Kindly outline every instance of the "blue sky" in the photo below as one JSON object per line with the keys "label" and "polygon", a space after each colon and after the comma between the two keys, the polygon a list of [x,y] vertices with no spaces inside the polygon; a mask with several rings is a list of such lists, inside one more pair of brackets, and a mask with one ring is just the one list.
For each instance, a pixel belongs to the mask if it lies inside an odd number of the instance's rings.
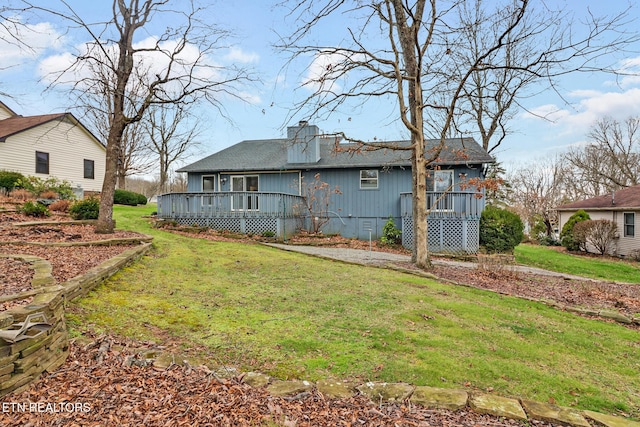
{"label": "blue sky", "polygon": [[[254,70],[262,81],[244,89],[245,103],[231,99],[224,100],[225,107],[233,119],[232,124],[219,117],[214,109],[204,109],[201,113],[207,123],[199,149],[186,162],[222,149],[245,139],[275,138],[283,136],[288,117],[291,125],[304,117],[289,117],[292,104],[307,94],[300,86],[311,63],[300,61],[284,68],[287,57],[272,47],[277,40],[277,32],[287,33],[293,24],[283,9],[272,6],[275,2],[263,0],[217,1],[209,11],[210,19],[233,32],[235,36],[229,49],[222,53],[217,62],[232,61]],[[593,74],[572,75],[560,82],[561,93],[567,103],[551,91],[543,92],[523,102],[528,111],[520,111],[510,125],[512,132],[503,143],[496,157],[508,166],[527,162],[566,150],[571,145],[584,143],[586,134],[595,120],[608,115],[622,120],[631,115],[640,115],[640,78],[627,78],[614,82],[612,76]],[[0,70],[0,91],[15,96],[2,101],[22,115],[42,114],[72,110],[69,98],[62,91],[44,91],[46,84],[43,78],[47,70],[66,57],[73,48],[88,40],[82,32],[67,31],[65,22],[43,15],[36,21],[36,31],[25,33],[22,38],[35,49],[30,51],[0,42],[5,67]],[[315,122],[327,133],[343,130],[361,139],[402,139],[407,137],[406,129],[395,119],[393,105],[370,102],[359,108]],[[578,18],[584,15],[588,8],[597,15],[627,9],[628,0],[547,0],[551,3],[563,5]],[[87,21],[107,19],[110,13],[111,1],[68,0],[69,4]],[[635,52],[612,60],[621,67],[640,71],[640,46],[635,46]],[[316,37],[323,41],[338,37],[347,24],[337,15],[331,24],[336,29],[317,33]],[[629,19],[640,17],[640,6],[633,4]],[[551,120],[543,120],[530,113],[541,113]],[[148,35],[152,36],[155,29],[151,27]]]}

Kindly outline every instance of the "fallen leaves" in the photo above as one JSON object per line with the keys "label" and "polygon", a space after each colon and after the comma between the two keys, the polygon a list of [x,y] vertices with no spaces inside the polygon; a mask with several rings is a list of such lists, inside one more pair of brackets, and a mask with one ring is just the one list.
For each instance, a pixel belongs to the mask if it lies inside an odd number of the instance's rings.
{"label": "fallen leaves", "polygon": [[[429,410],[404,401],[396,404],[375,403],[361,395],[340,399],[331,399],[315,390],[288,397],[271,396],[265,388],[255,388],[241,382],[239,378],[219,379],[208,369],[187,367],[175,364],[166,369],[159,369],[137,363],[130,366],[122,366],[126,357],[141,361],[149,351],[157,348],[151,343],[141,343],[111,336],[101,336],[94,343],[83,347],[71,342],[69,359],[58,371],[45,375],[22,393],[5,396],[0,402],[33,402],[43,404],[56,403],[66,405],[68,411],[10,411],[0,414],[0,423],[4,426],[109,426],[113,425],[126,426],[242,426],[265,425],[300,426],[520,426],[519,422],[476,413],[466,410],[454,412],[443,410]],[[547,423],[534,422],[538,426],[551,426]]]}

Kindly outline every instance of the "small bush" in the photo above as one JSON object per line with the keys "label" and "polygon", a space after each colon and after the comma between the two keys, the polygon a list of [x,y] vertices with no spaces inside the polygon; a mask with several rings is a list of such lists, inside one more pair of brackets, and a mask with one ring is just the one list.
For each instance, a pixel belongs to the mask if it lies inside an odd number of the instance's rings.
{"label": "small bush", "polygon": [[39,194],[40,199],[41,198],[48,199],[58,199],[59,197],[58,193],[52,190],[46,190]]}
{"label": "small bush", "polygon": [[480,244],[485,248],[488,253],[503,253],[510,252],[522,241],[524,225],[518,215],[505,209],[498,208],[494,206],[487,206],[482,213],[480,221]]}
{"label": "small bush", "polygon": [[18,172],[4,171],[0,171],[0,188],[4,188],[9,192],[17,188],[21,188],[17,184],[26,177]]}
{"label": "small bush", "polygon": [[136,206],[139,204],[146,204],[147,200],[145,196],[141,194],[126,190],[116,189],[114,195],[114,204],[119,204],[123,205]]}
{"label": "small bush", "polygon": [[100,204],[98,199],[93,197],[88,198],[80,201],[76,201],[69,209],[69,213],[72,218],[78,220],[84,220],[97,219],[99,214],[99,208]]}
{"label": "small bush", "polygon": [[268,238],[272,238],[276,236],[275,232],[268,230],[267,230],[262,233],[262,237]]}
{"label": "small bush", "polygon": [[393,245],[401,243],[402,234],[401,230],[397,228],[392,217],[390,215],[387,221],[383,228],[382,233],[380,240],[383,244],[388,245]]}
{"label": "small bush", "polygon": [[65,213],[68,212],[71,204],[71,200],[61,199],[56,201],[49,205],[49,210],[52,211],[61,212]]}
{"label": "small bush", "polygon": [[599,254],[604,255],[610,251],[617,234],[617,225],[612,221],[601,219],[603,220],[587,220],[578,222],[574,225],[573,232],[574,241],[580,242],[581,250],[587,251],[587,244]]}
{"label": "small bush", "polygon": [[58,197],[64,199],[74,199],[75,197],[72,186],[68,181],[60,180],[58,178],[52,177],[45,180],[38,177],[31,176],[27,176],[17,182],[17,186],[25,189],[40,197],[46,198],[43,194],[50,192],[56,193],[56,198]]}
{"label": "small bush", "polygon": [[538,243],[542,246],[559,246],[562,244],[553,236],[549,236],[543,235],[538,238]]}
{"label": "small bush", "polygon": [[575,238],[573,231],[575,224],[582,221],[590,220],[590,216],[583,210],[579,210],[575,213],[574,213],[564,225],[561,232],[560,236],[560,240],[562,244],[566,248],[571,251],[577,251],[583,249],[585,244],[585,241]]}
{"label": "small bush", "polygon": [[40,217],[45,217],[50,216],[49,209],[44,205],[39,203],[35,203],[31,201],[26,201],[19,210],[27,216]]}
{"label": "small bush", "polygon": [[24,201],[32,199],[34,199],[34,195],[29,191],[25,189],[15,189],[8,195],[16,200],[20,200]]}

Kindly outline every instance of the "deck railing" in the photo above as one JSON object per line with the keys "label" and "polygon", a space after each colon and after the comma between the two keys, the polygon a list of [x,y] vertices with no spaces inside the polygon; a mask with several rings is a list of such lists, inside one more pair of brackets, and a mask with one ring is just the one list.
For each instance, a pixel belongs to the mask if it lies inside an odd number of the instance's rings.
{"label": "deck railing", "polygon": [[263,218],[267,217],[278,218],[294,218],[304,204],[304,199],[300,196],[282,193],[254,192],[186,192],[164,194],[158,197],[158,216],[166,219],[179,217],[206,218]]}
{"label": "deck railing", "polygon": [[[474,192],[427,192],[426,197],[426,206],[429,218],[448,218],[471,219],[479,219],[485,204],[485,201],[482,193]],[[401,193],[400,197],[401,205],[401,215],[405,217],[413,216],[413,202],[412,193]]]}

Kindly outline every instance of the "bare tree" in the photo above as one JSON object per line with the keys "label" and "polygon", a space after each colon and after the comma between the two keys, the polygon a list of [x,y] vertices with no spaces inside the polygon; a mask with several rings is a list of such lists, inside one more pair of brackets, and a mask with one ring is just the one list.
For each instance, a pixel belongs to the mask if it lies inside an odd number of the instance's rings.
{"label": "bare tree", "polygon": [[629,117],[623,123],[610,117],[606,117],[597,121],[591,128],[587,136],[589,144],[585,146],[572,148],[565,154],[565,158],[571,168],[575,180],[580,184],[582,191],[577,197],[593,197],[627,187],[640,184],[640,117]]}
{"label": "bare tree", "polygon": [[342,194],[338,186],[331,188],[329,184],[320,179],[320,173],[315,173],[313,182],[302,182],[301,192],[304,197],[304,202],[300,205],[294,207],[294,209],[304,212],[305,216],[308,216],[310,223],[310,232],[314,234],[320,233],[323,226],[329,222],[331,199],[334,194],[338,195]]}
{"label": "bare tree", "polygon": [[[94,67],[89,64],[94,75],[106,83],[85,92],[82,98],[82,104],[76,107],[81,110],[83,117],[88,119],[87,125],[94,131],[101,141],[107,141],[109,132],[114,115],[112,110],[114,93],[112,89],[115,84],[116,75],[104,67]],[[116,187],[122,189],[126,189],[127,177],[137,174],[143,174],[149,172],[153,167],[144,139],[144,120],[130,123],[124,130],[121,141],[121,145],[117,160]],[[147,86],[145,77],[138,79],[133,79],[128,87],[131,93],[142,94]],[[135,74],[144,77],[144,73],[138,70]],[[143,65],[139,63],[135,66],[140,69]],[[127,115],[131,116],[134,111],[128,111]],[[134,106],[130,102],[129,109]]]}
{"label": "bare tree", "polygon": [[[193,2],[179,2],[179,8],[172,10],[172,0],[113,0],[111,20],[100,24],[89,24],[63,0],[64,10],[56,10],[31,4],[32,9],[52,13],[67,20],[87,33],[91,39],[84,51],[78,54],[74,63],[57,77],[56,82],[61,82],[64,76],[74,75],[74,91],[79,99],[95,90],[111,93],[107,114],[111,114],[107,139],[106,171],[101,195],[100,214],[96,232],[113,233],[113,198],[117,178],[118,164],[123,148],[123,136],[127,127],[143,119],[148,109],[155,105],[192,105],[204,100],[223,112],[220,96],[237,96],[236,85],[250,79],[246,70],[229,66],[221,68],[209,58],[215,50],[225,47],[220,44],[229,34],[210,24],[210,15],[204,16],[204,10],[194,6]],[[160,35],[143,42],[137,38],[150,34],[145,29],[153,19],[162,17],[172,24]],[[133,81],[143,82],[143,90],[131,91]],[[141,62],[146,65],[140,68],[135,65]]]}
{"label": "bare tree", "polygon": [[517,167],[510,171],[508,180],[512,186],[508,196],[511,208],[515,210],[531,228],[537,219],[541,219],[545,227],[546,235],[550,237],[553,232],[553,228],[557,223],[557,214],[555,208],[565,202],[564,189],[564,171],[562,159],[558,157],[550,157],[542,159],[538,159],[523,166]]}
{"label": "bare tree", "polygon": [[[446,138],[470,123],[480,128],[484,145],[490,149],[490,141],[498,130],[506,132],[504,123],[512,113],[511,107],[520,89],[534,82],[547,81],[570,71],[592,69],[591,59],[617,48],[638,36],[616,33],[625,22],[623,13],[610,19],[593,18],[584,37],[577,37],[562,13],[544,9],[536,11],[529,0],[493,2],[462,0],[381,0],[376,2],[337,0],[292,0],[292,12],[301,22],[297,29],[282,45],[296,58],[312,56],[325,59],[325,66],[303,84],[313,92],[294,110],[315,117],[353,106],[352,100],[363,103],[372,98],[389,98],[396,104],[398,117],[410,135],[410,145],[389,144],[345,138],[360,143],[355,151],[379,149],[411,150],[413,180],[414,262],[423,269],[430,267],[427,232],[426,191],[427,168],[438,158],[445,145]],[[331,45],[305,44],[321,21],[337,13],[348,16],[358,27],[349,27],[339,46]],[[425,151],[426,133],[433,135],[439,142],[433,150]],[[598,37],[609,34],[617,36],[612,40],[602,41]]]}
{"label": "bare tree", "polygon": [[200,131],[196,121],[192,120],[187,110],[178,106],[173,106],[169,109],[165,106],[158,106],[149,109],[149,117],[145,124],[145,133],[149,140],[147,148],[151,153],[159,159],[159,191],[166,192],[169,181],[169,172],[172,165],[178,160],[190,149],[197,145],[197,138]]}

